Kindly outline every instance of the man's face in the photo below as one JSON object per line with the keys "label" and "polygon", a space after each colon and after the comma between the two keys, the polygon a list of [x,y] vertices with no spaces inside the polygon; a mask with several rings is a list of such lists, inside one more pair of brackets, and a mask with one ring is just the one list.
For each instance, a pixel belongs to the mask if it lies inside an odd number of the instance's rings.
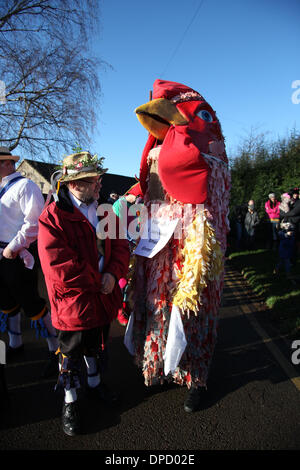
{"label": "man's face", "polygon": [[102,186],[100,177],[96,176],[96,177],[83,178],[83,179],[72,181],[69,184],[69,188],[74,195],[80,200],[88,204],[99,198],[100,191]]}
{"label": "man's face", "polygon": [[14,162],[11,160],[0,160],[0,177],[3,178],[7,176],[15,171]]}

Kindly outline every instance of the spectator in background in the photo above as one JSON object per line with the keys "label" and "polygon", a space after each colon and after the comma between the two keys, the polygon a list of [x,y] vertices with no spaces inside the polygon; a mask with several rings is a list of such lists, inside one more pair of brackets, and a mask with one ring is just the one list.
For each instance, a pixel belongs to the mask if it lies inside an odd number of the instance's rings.
{"label": "spectator in background", "polygon": [[288,193],[291,197],[290,202],[290,210],[286,213],[284,217],[283,222],[288,222],[292,223],[295,227],[295,237],[294,252],[292,258],[292,264],[295,264],[300,250],[300,208],[299,189],[295,188]]}
{"label": "spectator in background", "polygon": [[246,213],[245,207],[241,205],[237,206],[236,207],[234,213],[234,218],[236,234],[236,249],[240,249],[241,247],[241,243],[244,237],[243,238],[244,230],[244,221]]}
{"label": "spectator in background", "polygon": [[113,204],[119,199],[119,195],[115,192],[111,192],[107,201],[108,203]]}
{"label": "spectator in background", "polygon": [[299,200],[299,188],[294,188],[290,190],[288,194],[289,194],[291,198],[290,203],[290,209],[292,209]]}
{"label": "spectator in background", "polygon": [[283,265],[285,269],[286,276],[289,278],[291,273],[291,260],[293,256],[294,251],[295,239],[294,224],[287,222],[281,222],[280,227],[280,231],[279,229],[278,236],[280,241],[279,246],[279,261],[274,271],[274,274],[278,274],[281,267]]}
{"label": "spectator in background", "polygon": [[120,226],[124,231],[125,237],[127,236],[128,240],[130,241],[132,237],[129,236],[128,231],[129,226],[132,221],[136,218],[134,214],[130,214],[129,211],[130,207],[142,196],[141,188],[139,183],[137,183],[131,187],[125,194],[125,195],[120,197],[113,205],[113,211],[118,217],[120,221]]}
{"label": "spectator in background", "polygon": [[248,209],[244,220],[245,234],[246,248],[251,249],[253,249],[255,241],[256,227],[257,227],[259,223],[259,219],[257,211],[256,212],[254,202],[253,200],[249,200],[248,205]]}
{"label": "spectator in background", "polygon": [[276,248],[276,243],[278,239],[277,232],[277,231],[279,224],[279,216],[280,208],[279,210],[280,203],[275,197],[275,193],[270,193],[268,196],[268,200],[265,204],[265,210],[268,216],[270,224],[271,224],[271,231],[270,235],[271,237],[270,244],[270,248]]}
{"label": "spectator in background", "polygon": [[290,207],[290,205],[289,205],[291,198],[291,197],[288,192],[281,194],[281,202],[279,206],[279,213],[280,223],[284,217],[288,211],[289,213]]}

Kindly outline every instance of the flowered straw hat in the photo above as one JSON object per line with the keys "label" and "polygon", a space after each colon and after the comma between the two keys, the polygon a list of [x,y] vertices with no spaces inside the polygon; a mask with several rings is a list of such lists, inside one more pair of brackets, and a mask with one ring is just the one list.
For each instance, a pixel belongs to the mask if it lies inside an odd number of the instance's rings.
{"label": "flowered straw hat", "polygon": [[97,154],[93,155],[89,152],[85,151],[81,152],[72,154],[65,157],[62,164],[62,175],[59,180],[61,183],[80,179],[88,177],[99,176],[107,172],[108,169],[103,168],[103,163],[104,157],[98,158]]}

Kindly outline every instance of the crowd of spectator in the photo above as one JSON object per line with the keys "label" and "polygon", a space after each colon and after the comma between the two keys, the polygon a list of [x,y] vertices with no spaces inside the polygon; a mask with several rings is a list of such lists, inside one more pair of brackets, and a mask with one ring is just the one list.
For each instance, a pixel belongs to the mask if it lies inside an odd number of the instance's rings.
{"label": "crowd of spectator", "polygon": [[[300,209],[299,188],[294,188],[289,191],[282,194],[279,201],[273,191],[268,195],[268,199],[265,203],[265,213],[268,225],[266,243],[268,248],[278,251],[278,262],[274,270],[275,274],[279,272],[281,268],[284,268],[286,275],[290,275],[291,268],[296,262],[300,247]],[[253,200],[249,200],[247,206],[243,205],[237,206],[234,212],[235,246],[236,250],[244,249],[251,250],[257,247],[256,242],[257,229],[262,222],[262,218],[258,214]]]}

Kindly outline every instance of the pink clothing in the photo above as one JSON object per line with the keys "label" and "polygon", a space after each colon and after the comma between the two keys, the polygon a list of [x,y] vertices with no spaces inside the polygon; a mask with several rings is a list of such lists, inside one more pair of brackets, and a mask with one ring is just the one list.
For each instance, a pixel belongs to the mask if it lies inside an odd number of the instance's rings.
{"label": "pink clothing", "polygon": [[279,215],[280,211],[279,207],[280,203],[279,201],[275,200],[275,205],[272,209],[271,204],[271,200],[269,199],[265,204],[265,208],[266,212],[268,215],[270,220],[279,220]]}

